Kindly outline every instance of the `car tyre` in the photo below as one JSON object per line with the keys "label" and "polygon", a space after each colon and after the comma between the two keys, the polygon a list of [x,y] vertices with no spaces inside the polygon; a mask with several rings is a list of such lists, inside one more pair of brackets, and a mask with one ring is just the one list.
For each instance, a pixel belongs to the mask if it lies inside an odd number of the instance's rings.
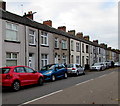
{"label": "car tyre", "polygon": [[84,70],[83,73],[84,76],[86,74]]}
{"label": "car tyre", "polygon": [[18,81],[14,81],[12,85],[12,90],[15,91],[19,91],[20,89],[20,82]]}
{"label": "car tyre", "polygon": [[64,78],[67,79],[68,75],[65,71],[64,76]]}
{"label": "car tyre", "polygon": [[55,81],[56,80],[55,75],[52,75],[51,77],[51,81]]}
{"label": "car tyre", "polygon": [[44,80],[43,79],[41,76],[38,81],[38,85],[41,85],[39,86],[43,85]]}
{"label": "car tyre", "polygon": [[79,74],[78,70],[76,73],[76,76],[80,75]]}

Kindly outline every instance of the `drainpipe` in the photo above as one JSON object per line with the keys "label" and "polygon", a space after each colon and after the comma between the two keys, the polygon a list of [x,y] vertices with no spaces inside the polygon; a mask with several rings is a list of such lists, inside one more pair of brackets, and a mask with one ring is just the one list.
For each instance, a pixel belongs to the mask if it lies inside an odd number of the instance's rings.
{"label": "drainpipe", "polygon": [[70,50],[71,52],[70,47],[70,38],[68,38],[68,42],[69,48],[69,65],[70,63],[70,57],[71,53]]}
{"label": "drainpipe", "polygon": [[40,70],[40,37],[39,28],[38,31],[38,70]]}
{"label": "drainpipe", "polygon": [[27,44],[26,39],[27,29],[25,25],[25,66],[27,66]]}

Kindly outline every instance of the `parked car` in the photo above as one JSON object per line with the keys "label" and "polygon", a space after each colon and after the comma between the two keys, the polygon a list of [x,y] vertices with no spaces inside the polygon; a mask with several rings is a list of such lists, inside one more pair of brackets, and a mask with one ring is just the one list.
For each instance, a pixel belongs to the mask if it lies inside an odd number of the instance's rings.
{"label": "parked car", "polygon": [[119,67],[120,67],[120,62],[115,62],[114,66]]}
{"label": "parked car", "polygon": [[67,66],[68,74],[70,75],[71,74],[75,74],[77,76],[81,74],[85,74],[85,71],[83,67],[82,68],[80,64],[68,64]]}
{"label": "parked car", "polygon": [[102,63],[95,63],[91,66],[91,70],[97,70],[98,71],[106,69],[105,68],[104,64]]}
{"label": "parked car", "polygon": [[47,80],[55,81],[57,78],[67,78],[68,77],[67,72],[67,70],[63,64],[48,64],[50,65],[43,66],[39,72],[40,74],[41,72],[44,76],[44,79]]}
{"label": "parked car", "polygon": [[27,85],[36,84],[43,85],[44,79],[43,75],[40,73],[36,71],[29,67],[25,66],[8,66],[10,67],[6,67],[0,68],[0,74],[2,74],[1,77],[2,75],[2,79],[1,83],[3,87],[10,87],[15,91],[21,90],[20,89],[20,87],[23,86]]}
{"label": "parked car", "polygon": [[105,69],[109,68],[108,67],[107,63],[105,62],[99,62],[104,65]]}
{"label": "parked car", "polygon": [[107,69],[111,67],[111,62],[102,62],[107,65],[106,66]]}

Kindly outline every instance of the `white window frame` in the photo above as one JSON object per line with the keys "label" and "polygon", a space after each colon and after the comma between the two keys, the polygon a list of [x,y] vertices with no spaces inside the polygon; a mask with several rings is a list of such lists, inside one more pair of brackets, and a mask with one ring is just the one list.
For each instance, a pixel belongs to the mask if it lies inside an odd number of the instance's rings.
{"label": "white window frame", "polygon": [[[14,41],[18,41],[18,25],[14,23],[8,22],[6,22],[6,40]],[[9,37],[10,39],[7,38],[7,36],[11,36],[12,35],[7,35],[7,31],[11,31],[16,32],[16,39],[13,39]],[[10,24],[11,28],[8,27],[8,24]],[[13,27],[16,26],[16,29]]]}
{"label": "white window frame", "polygon": [[80,50],[80,43],[76,42],[76,51],[79,52]]}
{"label": "white window frame", "polygon": [[[34,30],[30,29],[29,30],[29,44],[32,45],[36,45],[36,34]],[[33,43],[31,43],[31,37],[33,37]],[[33,31],[33,34],[30,34],[30,31]]]}
{"label": "white window frame", "polygon": [[75,41],[71,40],[71,49],[73,52],[74,48],[74,42]]}
{"label": "white window frame", "polygon": [[[48,46],[48,33],[44,31],[41,31],[41,45],[46,46]],[[42,37],[43,39],[43,44],[42,41]],[[46,42],[45,44],[45,40],[46,38]]]}
{"label": "white window frame", "polygon": [[66,40],[62,40],[62,49],[67,49],[67,41]]}
{"label": "white window frame", "polygon": [[[59,42],[58,38],[55,38],[55,48],[59,48]],[[57,46],[56,47],[56,45],[57,45]]]}
{"label": "white window frame", "polygon": [[[49,59],[48,54],[46,54],[41,54],[41,67],[42,67],[48,64]],[[47,56],[47,58],[43,58],[42,59],[42,55],[44,55],[44,57],[46,56],[45,55]],[[47,64],[44,62],[47,61]],[[43,64],[42,66],[42,62],[43,60]]]}
{"label": "white window frame", "polygon": [[67,57],[68,56],[64,55],[63,54],[62,59],[63,64],[66,63],[67,63]]}
{"label": "white window frame", "polygon": [[[10,61],[16,61],[17,64],[17,60],[18,54],[16,53],[10,52],[6,52],[6,62],[7,60]],[[10,54],[10,58],[7,57],[7,54]],[[12,55],[16,54],[16,58],[14,58],[14,56]]]}
{"label": "white window frame", "polygon": [[80,56],[76,56],[76,63],[79,64],[80,64]]}

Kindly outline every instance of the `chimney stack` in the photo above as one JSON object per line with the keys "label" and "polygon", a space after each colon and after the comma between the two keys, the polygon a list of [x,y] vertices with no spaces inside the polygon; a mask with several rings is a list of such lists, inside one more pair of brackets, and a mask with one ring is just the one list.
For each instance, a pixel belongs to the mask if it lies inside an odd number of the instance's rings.
{"label": "chimney stack", "polygon": [[83,33],[82,32],[78,32],[76,35],[76,37],[81,38],[83,38]]}
{"label": "chimney stack", "polygon": [[107,48],[110,50],[113,48],[109,47]]}
{"label": "chimney stack", "polygon": [[75,30],[71,30],[69,31],[68,32],[68,33],[75,36]]}
{"label": "chimney stack", "polygon": [[84,39],[89,41],[89,36],[84,36]]}
{"label": "chimney stack", "polygon": [[1,9],[6,10],[6,2],[2,1],[0,1],[0,8],[3,8]]}
{"label": "chimney stack", "polygon": [[52,26],[52,21],[50,20],[46,20],[48,21],[43,21],[43,24],[46,25],[53,27]]}
{"label": "chimney stack", "polygon": [[25,12],[24,17],[26,17],[33,20],[33,14],[36,12],[32,13],[32,11],[29,11],[27,15]]}
{"label": "chimney stack", "polygon": [[66,32],[66,26],[61,26],[59,27],[58,28],[58,29]]}
{"label": "chimney stack", "polygon": [[102,43],[100,44],[103,48],[107,48],[107,44]]}
{"label": "chimney stack", "polygon": [[93,40],[94,43],[98,44],[98,40]]}

